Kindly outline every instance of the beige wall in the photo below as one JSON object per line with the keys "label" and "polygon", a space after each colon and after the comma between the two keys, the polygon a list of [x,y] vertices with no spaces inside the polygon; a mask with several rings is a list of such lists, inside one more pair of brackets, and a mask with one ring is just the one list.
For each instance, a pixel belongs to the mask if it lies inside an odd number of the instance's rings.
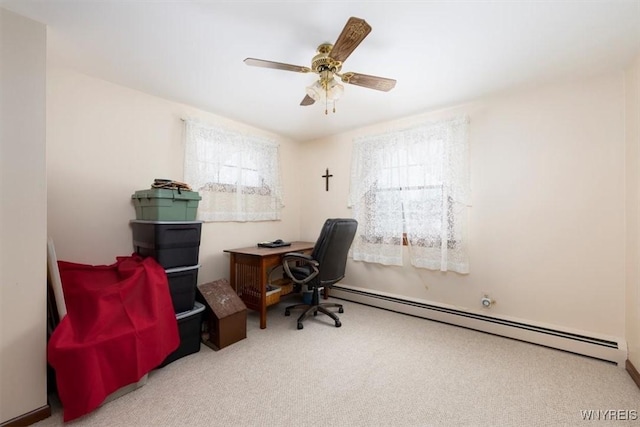
{"label": "beige wall", "polygon": [[136,218],[131,196],[137,190],[149,188],[155,178],[183,180],[183,117],[196,117],[205,122],[273,138],[281,143],[281,157],[285,208],[282,213],[282,220],[253,223],[204,223],[201,239],[199,283],[229,276],[228,256],[222,250],[251,245],[266,239],[298,239],[300,215],[298,195],[299,187],[297,160],[299,147],[296,143],[220,117],[68,70],[49,69],[47,83],[47,162],[49,235],[53,238],[58,259],[87,264],[112,264],[116,256],[129,255],[134,251],[129,221]]}
{"label": "beige wall", "polygon": [[640,186],[640,164],[639,160],[640,150],[640,56],[626,71],[626,109],[625,113],[626,123],[626,155],[627,189],[626,218],[627,224],[626,239],[626,336],[628,348],[628,359],[632,362],[636,369],[640,369],[640,276],[639,272],[640,264],[639,253],[640,235],[639,220]]}
{"label": "beige wall", "polygon": [[[253,244],[258,240],[274,238],[315,240],[325,218],[352,215],[347,206],[352,138],[405,125],[420,119],[437,119],[465,113],[470,115],[471,168],[473,203],[469,216],[471,268],[470,275],[446,274],[409,267],[387,267],[349,261],[346,284],[482,313],[598,335],[625,338],[625,294],[630,272],[624,268],[630,242],[625,243],[625,216],[628,212],[628,162],[625,158],[625,97],[628,93],[622,71],[588,79],[514,91],[442,111],[428,113],[304,144],[281,139],[285,200],[283,221],[259,223],[205,223],[202,234],[200,283],[228,275],[228,258],[221,250]],[[182,117],[195,116],[212,123],[275,137],[255,128],[64,69],[51,69],[48,74],[47,108],[49,233],[54,239],[60,259],[95,264],[112,262],[115,256],[132,252],[129,222],[135,215],[129,196],[137,189],[145,188],[157,177],[182,179]],[[486,291],[497,303],[489,310],[480,308],[480,298]],[[327,166],[334,176],[326,193],[321,176]]]}
{"label": "beige wall", "polygon": [[0,8],[0,193],[2,197],[0,212],[0,424],[28,412],[47,406],[46,365],[46,200],[45,137],[46,30],[44,26]]}
{"label": "beige wall", "polygon": [[[437,119],[467,112],[470,118],[470,166],[473,205],[470,209],[470,274],[441,273],[410,267],[391,267],[350,261],[344,284],[497,316],[623,339],[625,327],[625,194],[624,77],[622,71],[594,78],[515,91],[451,109],[391,122],[304,144],[302,167],[308,172],[303,177],[301,234],[303,238],[314,238],[324,218],[352,215],[347,206],[352,138],[403,126],[419,119]],[[321,176],[327,166],[333,174],[331,191],[327,193]],[[485,291],[497,302],[491,309],[482,309],[480,299]],[[339,114],[354,114],[342,109]]]}

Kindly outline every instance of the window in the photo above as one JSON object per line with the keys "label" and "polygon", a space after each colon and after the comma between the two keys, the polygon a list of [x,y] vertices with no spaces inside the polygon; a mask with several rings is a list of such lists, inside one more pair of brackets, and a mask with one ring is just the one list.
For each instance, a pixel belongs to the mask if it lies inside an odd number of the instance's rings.
{"label": "window", "polygon": [[412,265],[424,268],[468,272],[468,263],[466,250],[466,209],[468,205],[469,193],[467,158],[468,154],[467,129],[468,121],[465,117],[452,120],[434,123],[425,123],[405,130],[361,138],[355,141],[352,167],[350,204],[360,225],[353,246],[353,259],[390,265],[402,265],[402,245],[408,245]]}
{"label": "window", "polygon": [[193,120],[185,120],[185,150],[184,179],[194,190],[198,191],[202,198],[198,207],[198,218],[205,221],[259,221],[279,219],[282,204],[279,163],[279,149],[277,143],[255,136],[247,135],[220,128],[206,126]]}

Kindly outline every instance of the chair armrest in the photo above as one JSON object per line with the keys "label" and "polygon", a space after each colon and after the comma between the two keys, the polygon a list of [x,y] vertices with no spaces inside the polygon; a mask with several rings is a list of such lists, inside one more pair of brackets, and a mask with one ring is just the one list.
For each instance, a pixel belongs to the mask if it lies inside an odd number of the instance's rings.
{"label": "chair armrest", "polygon": [[286,262],[299,261],[304,262],[310,264],[318,265],[320,264],[309,255],[307,254],[294,252],[290,252],[283,255],[282,259],[284,264]]}
{"label": "chair armrest", "polygon": [[[307,283],[317,276],[319,273],[318,265],[319,267],[319,262],[314,259],[309,255],[302,253],[298,253],[293,252],[283,255],[282,262],[283,268],[286,274],[294,283],[302,285]],[[291,273],[289,265],[292,262],[300,262],[304,264],[308,265],[312,267],[313,271],[310,275],[303,279],[298,279]]]}

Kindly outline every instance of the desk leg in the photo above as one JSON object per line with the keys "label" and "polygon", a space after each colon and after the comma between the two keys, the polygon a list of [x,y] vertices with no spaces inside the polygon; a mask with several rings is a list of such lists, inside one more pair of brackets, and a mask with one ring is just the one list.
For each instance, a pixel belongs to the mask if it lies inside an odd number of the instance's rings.
{"label": "desk leg", "polygon": [[266,305],[264,304],[262,304],[260,312],[260,329],[266,329]]}
{"label": "desk leg", "polygon": [[237,294],[238,292],[236,280],[236,263],[235,254],[231,253],[230,256],[230,283],[232,288],[236,293]]}
{"label": "desk leg", "polygon": [[234,290],[246,304],[247,308],[258,311],[260,316],[260,328],[265,330],[266,326],[267,311],[266,302],[266,285],[268,280],[267,273],[267,265],[263,257],[247,256],[248,255],[230,253],[230,284]]}
{"label": "desk leg", "polygon": [[260,304],[260,329],[266,329],[267,323],[266,291],[268,281],[266,267],[265,262],[264,257],[260,262],[259,271],[259,275],[261,283]]}

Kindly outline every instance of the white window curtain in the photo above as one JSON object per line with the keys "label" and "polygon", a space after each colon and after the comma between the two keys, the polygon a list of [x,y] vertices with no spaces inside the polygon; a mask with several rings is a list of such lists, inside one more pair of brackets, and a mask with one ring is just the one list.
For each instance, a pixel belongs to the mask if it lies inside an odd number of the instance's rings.
{"label": "white window curtain", "polygon": [[279,155],[279,145],[275,142],[259,137],[205,125],[193,119],[186,119],[185,124],[185,144],[184,179],[202,198],[198,207],[198,219],[206,221],[256,221],[279,220],[282,206],[282,194],[280,180]]}
{"label": "white window curtain", "polygon": [[469,273],[466,225],[467,208],[470,204],[470,191],[468,167],[468,116],[436,122],[423,123],[410,128],[378,135],[361,137],[355,140],[353,148],[349,204],[359,225],[352,247],[353,259],[387,265],[403,265],[403,240],[409,247],[410,261],[413,266],[436,270]]}

